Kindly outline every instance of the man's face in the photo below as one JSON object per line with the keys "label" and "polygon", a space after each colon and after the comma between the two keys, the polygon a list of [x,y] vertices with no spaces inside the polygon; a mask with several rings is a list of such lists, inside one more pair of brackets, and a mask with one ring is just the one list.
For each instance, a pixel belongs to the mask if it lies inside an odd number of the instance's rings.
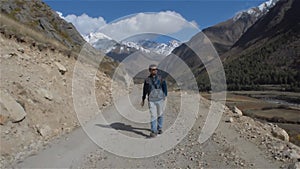
{"label": "man's face", "polygon": [[157,67],[153,67],[149,68],[149,70],[151,74],[152,75],[156,75],[157,73]]}

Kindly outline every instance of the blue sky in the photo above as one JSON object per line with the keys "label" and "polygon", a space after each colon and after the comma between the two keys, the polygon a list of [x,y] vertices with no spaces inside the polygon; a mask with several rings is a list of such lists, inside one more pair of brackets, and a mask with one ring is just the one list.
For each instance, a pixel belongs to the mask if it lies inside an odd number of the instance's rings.
{"label": "blue sky", "polygon": [[[170,36],[183,42],[187,41],[200,30],[226,20],[234,16],[237,12],[248,9],[252,7],[257,6],[266,1],[266,0],[210,0],[188,0],[190,1],[179,0],[109,0],[44,0],[52,9],[58,12],[63,19],[74,24],[74,25],[84,38],[94,32],[100,32],[113,39],[119,41],[124,40],[128,35],[133,36],[140,34],[151,34],[155,33],[163,35]],[[110,23],[115,20],[114,24]]]}
{"label": "blue sky", "polygon": [[70,14],[81,15],[83,12],[92,17],[96,17],[101,16],[108,22],[112,21],[119,18],[130,14],[142,12],[157,12],[169,10],[174,11],[180,14],[189,21],[195,20],[201,29],[202,29],[220,22],[230,18],[235,15],[238,11],[247,9],[254,6],[257,6],[265,0],[251,0],[253,1],[245,0],[200,0],[185,1],[181,0],[155,0],[151,1],[139,0],[122,1],[116,0],[112,0],[108,1],[104,0],[50,0],[44,0],[47,4],[51,6],[54,10],[62,12],[65,15]]}

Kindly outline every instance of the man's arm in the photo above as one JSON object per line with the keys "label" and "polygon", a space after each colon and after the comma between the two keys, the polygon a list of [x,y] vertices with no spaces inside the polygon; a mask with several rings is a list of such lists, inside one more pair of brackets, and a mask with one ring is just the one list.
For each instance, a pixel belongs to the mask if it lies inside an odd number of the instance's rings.
{"label": "man's arm", "polygon": [[148,84],[147,86],[146,80],[144,81],[143,90],[142,100],[143,102],[146,98],[147,93],[148,89]]}
{"label": "man's arm", "polygon": [[143,88],[143,92],[141,105],[143,108],[144,104],[148,90],[148,84],[146,83],[146,79],[144,82]]}
{"label": "man's arm", "polygon": [[167,96],[168,90],[167,89],[167,85],[165,80],[162,80],[162,89],[165,95],[166,96]]}

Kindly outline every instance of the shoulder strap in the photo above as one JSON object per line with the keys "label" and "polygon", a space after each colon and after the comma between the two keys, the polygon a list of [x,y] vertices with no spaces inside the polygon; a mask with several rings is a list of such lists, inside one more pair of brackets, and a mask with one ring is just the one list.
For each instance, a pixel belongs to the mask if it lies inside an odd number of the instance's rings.
{"label": "shoulder strap", "polygon": [[150,81],[150,77],[147,77],[145,80],[145,82],[149,84],[151,80]]}
{"label": "shoulder strap", "polygon": [[160,82],[160,88],[162,89],[163,78],[159,75],[158,74],[158,78]]}

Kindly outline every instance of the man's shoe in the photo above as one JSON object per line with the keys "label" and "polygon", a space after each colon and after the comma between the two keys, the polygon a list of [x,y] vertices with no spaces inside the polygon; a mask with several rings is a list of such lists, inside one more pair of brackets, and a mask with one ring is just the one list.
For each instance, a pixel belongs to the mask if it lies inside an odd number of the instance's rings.
{"label": "man's shoe", "polygon": [[158,131],[158,134],[162,134],[163,132],[160,128]]}
{"label": "man's shoe", "polygon": [[157,133],[151,132],[150,134],[150,138],[153,138],[157,136]]}

